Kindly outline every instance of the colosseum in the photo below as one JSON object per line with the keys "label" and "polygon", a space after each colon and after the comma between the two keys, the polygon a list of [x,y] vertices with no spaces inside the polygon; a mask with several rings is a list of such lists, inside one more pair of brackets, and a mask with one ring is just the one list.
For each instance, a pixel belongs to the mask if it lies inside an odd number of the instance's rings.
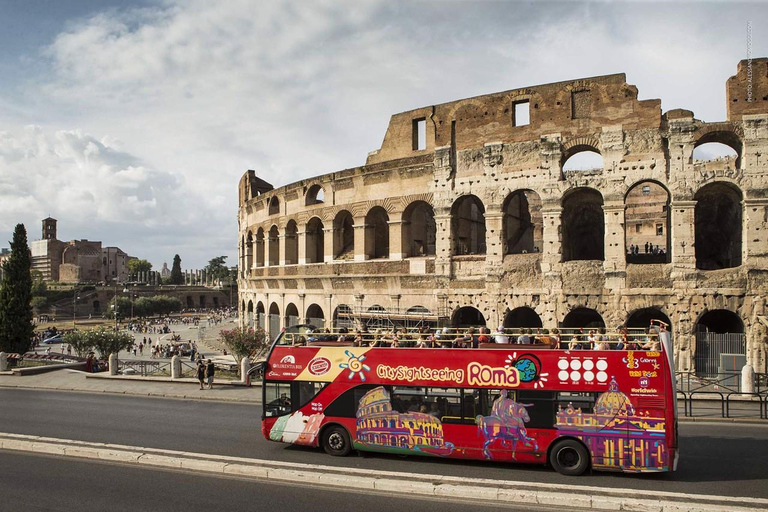
{"label": "colosseum", "polygon": [[[368,154],[365,165],[307,179],[276,189],[250,169],[239,182],[239,295],[242,325],[262,325],[274,336],[285,326],[306,322],[328,327],[362,322],[371,325],[478,325],[515,327],[646,326],[652,318],[672,324],[678,370],[712,374],[752,364],[758,372],[766,372],[768,262],[768,57],[741,62],[726,85],[727,120],[702,123],[689,109],[662,111],[660,99],[639,100],[637,87],[629,84],[622,73],[535,86],[429,106],[392,115],[381,148]],[[698,157],[705,146],[715,143],[731,154],[714,158]],[[572,165],[586,154],[591,165]]]}

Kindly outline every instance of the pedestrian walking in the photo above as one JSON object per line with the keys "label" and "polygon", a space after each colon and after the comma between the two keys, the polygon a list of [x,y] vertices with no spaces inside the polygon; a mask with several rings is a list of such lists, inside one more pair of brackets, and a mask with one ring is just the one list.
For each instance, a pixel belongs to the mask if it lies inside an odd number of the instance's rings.
{"label": "pedestrian walking", "polygon": [[212,359],[208,359],[205,368],[205,373],[207,380],[208,389],[212,389],[212,386],[214,381],[215,367],[211,360]]}
{"label": "pedestrian walking", "polygon": [[197,363],[196,373],[200,386],[200,390],[204,389],[204,387],[206,376],[206,366],[200,358]]}

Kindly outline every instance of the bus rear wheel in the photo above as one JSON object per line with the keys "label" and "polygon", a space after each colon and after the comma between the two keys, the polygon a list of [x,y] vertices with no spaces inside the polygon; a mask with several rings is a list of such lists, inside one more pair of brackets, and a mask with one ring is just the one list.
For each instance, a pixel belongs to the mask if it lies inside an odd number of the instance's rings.
{"label": "bus rear wheel", "polygon": [[567,439],[557,442],[550,452],[550,464],[556,471],[564,475],[571,476],[577,476],[583,473],[589,466],[589,455],[584,445],[573,439]]}
{"label": "bus rear wheel", "polygon": [[349,436],[346,430],[339,426],[330,426],[323,432],[322,443],[323,447],[326,453],[335,456],[346,456],[351,452],[352,448]]}

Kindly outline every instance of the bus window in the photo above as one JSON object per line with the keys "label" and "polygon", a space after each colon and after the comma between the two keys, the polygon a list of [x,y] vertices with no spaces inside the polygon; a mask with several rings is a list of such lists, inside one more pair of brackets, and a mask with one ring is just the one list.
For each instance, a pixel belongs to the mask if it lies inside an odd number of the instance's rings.
{"label": "bus window", "polygon": [[555,393],[548,391],[524,390],[517,390],[517,401],[525,406],[530,419],[526,424],[526,428],[553,428],[555,423]]}
{"label": "bus window", "polygon": [[412,412],[428,412],[428,407],[425,411],[425,399],[426,393],[425,388],[417,387],[413,387],[393,386],[391,394],[391,402],[393,410],[401,413]]}
{"label": "bus window", "polygon": [[336,398],[333,402],[326,407],[324,411],[325,415],[331,417],[355,418],[360,401],[365,394],[372,389],[379,386],[366,384],[349,389]]}
{"label": "bus window", "polygon": [[308,403],[324,388],[326,383],[318,382],[297,382],[299,399],[298,402],[298,407],[300,408]]}
{"label": "bus window", "polygon": [[562,407],[564,410],[570,403],[574,409],[581,409],[582,413],[593,413],[596,397],[596,393],[584,392],[557,392],[557,403],[558,407]]}
{"label": "bus window", "polygon": [[456,388],[427,388],[423,404],[426,409],[426,413],[430,414],[438,418],[443,422],[455,423],[461,421],[461,390]]}
{"label": "bus window", "polygon": [[291,383],[268,383],[264,384],[265,388],[265,394],[264,405],[266,417],[277,416],[290,413],[292,409],[291,392]]}

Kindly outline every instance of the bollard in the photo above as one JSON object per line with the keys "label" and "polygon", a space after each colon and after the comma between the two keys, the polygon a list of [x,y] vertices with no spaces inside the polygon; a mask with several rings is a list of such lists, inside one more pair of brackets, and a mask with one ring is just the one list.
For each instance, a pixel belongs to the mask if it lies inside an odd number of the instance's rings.
{"label": "bollard", "polygon": [[177,379],[181,377],[181,360],[178,355],[174,355],[171,360],[171,379]]}
{"label": "bollard", "polygon": [[241,382],[242,382],[250,387],[250,378],[249,374],[250,368],[250,362],[247,357],[243,357],[240,364],[241,378]]}
{"label": "bollard", "polygon": [[752,366],[747,364],[741,369],[741,393],[755,393],[755,374],[754,370]]}
{"label": "bollard", "polygon": [[8,371],[8,369],[7,354],[4,352],[0,352],[0,371]]}
{"label": "bollard", "polygon": [[116,353],[113,353],[109,355],[109,357],[108,362],[110,375],[118,375],[118,358]]}

